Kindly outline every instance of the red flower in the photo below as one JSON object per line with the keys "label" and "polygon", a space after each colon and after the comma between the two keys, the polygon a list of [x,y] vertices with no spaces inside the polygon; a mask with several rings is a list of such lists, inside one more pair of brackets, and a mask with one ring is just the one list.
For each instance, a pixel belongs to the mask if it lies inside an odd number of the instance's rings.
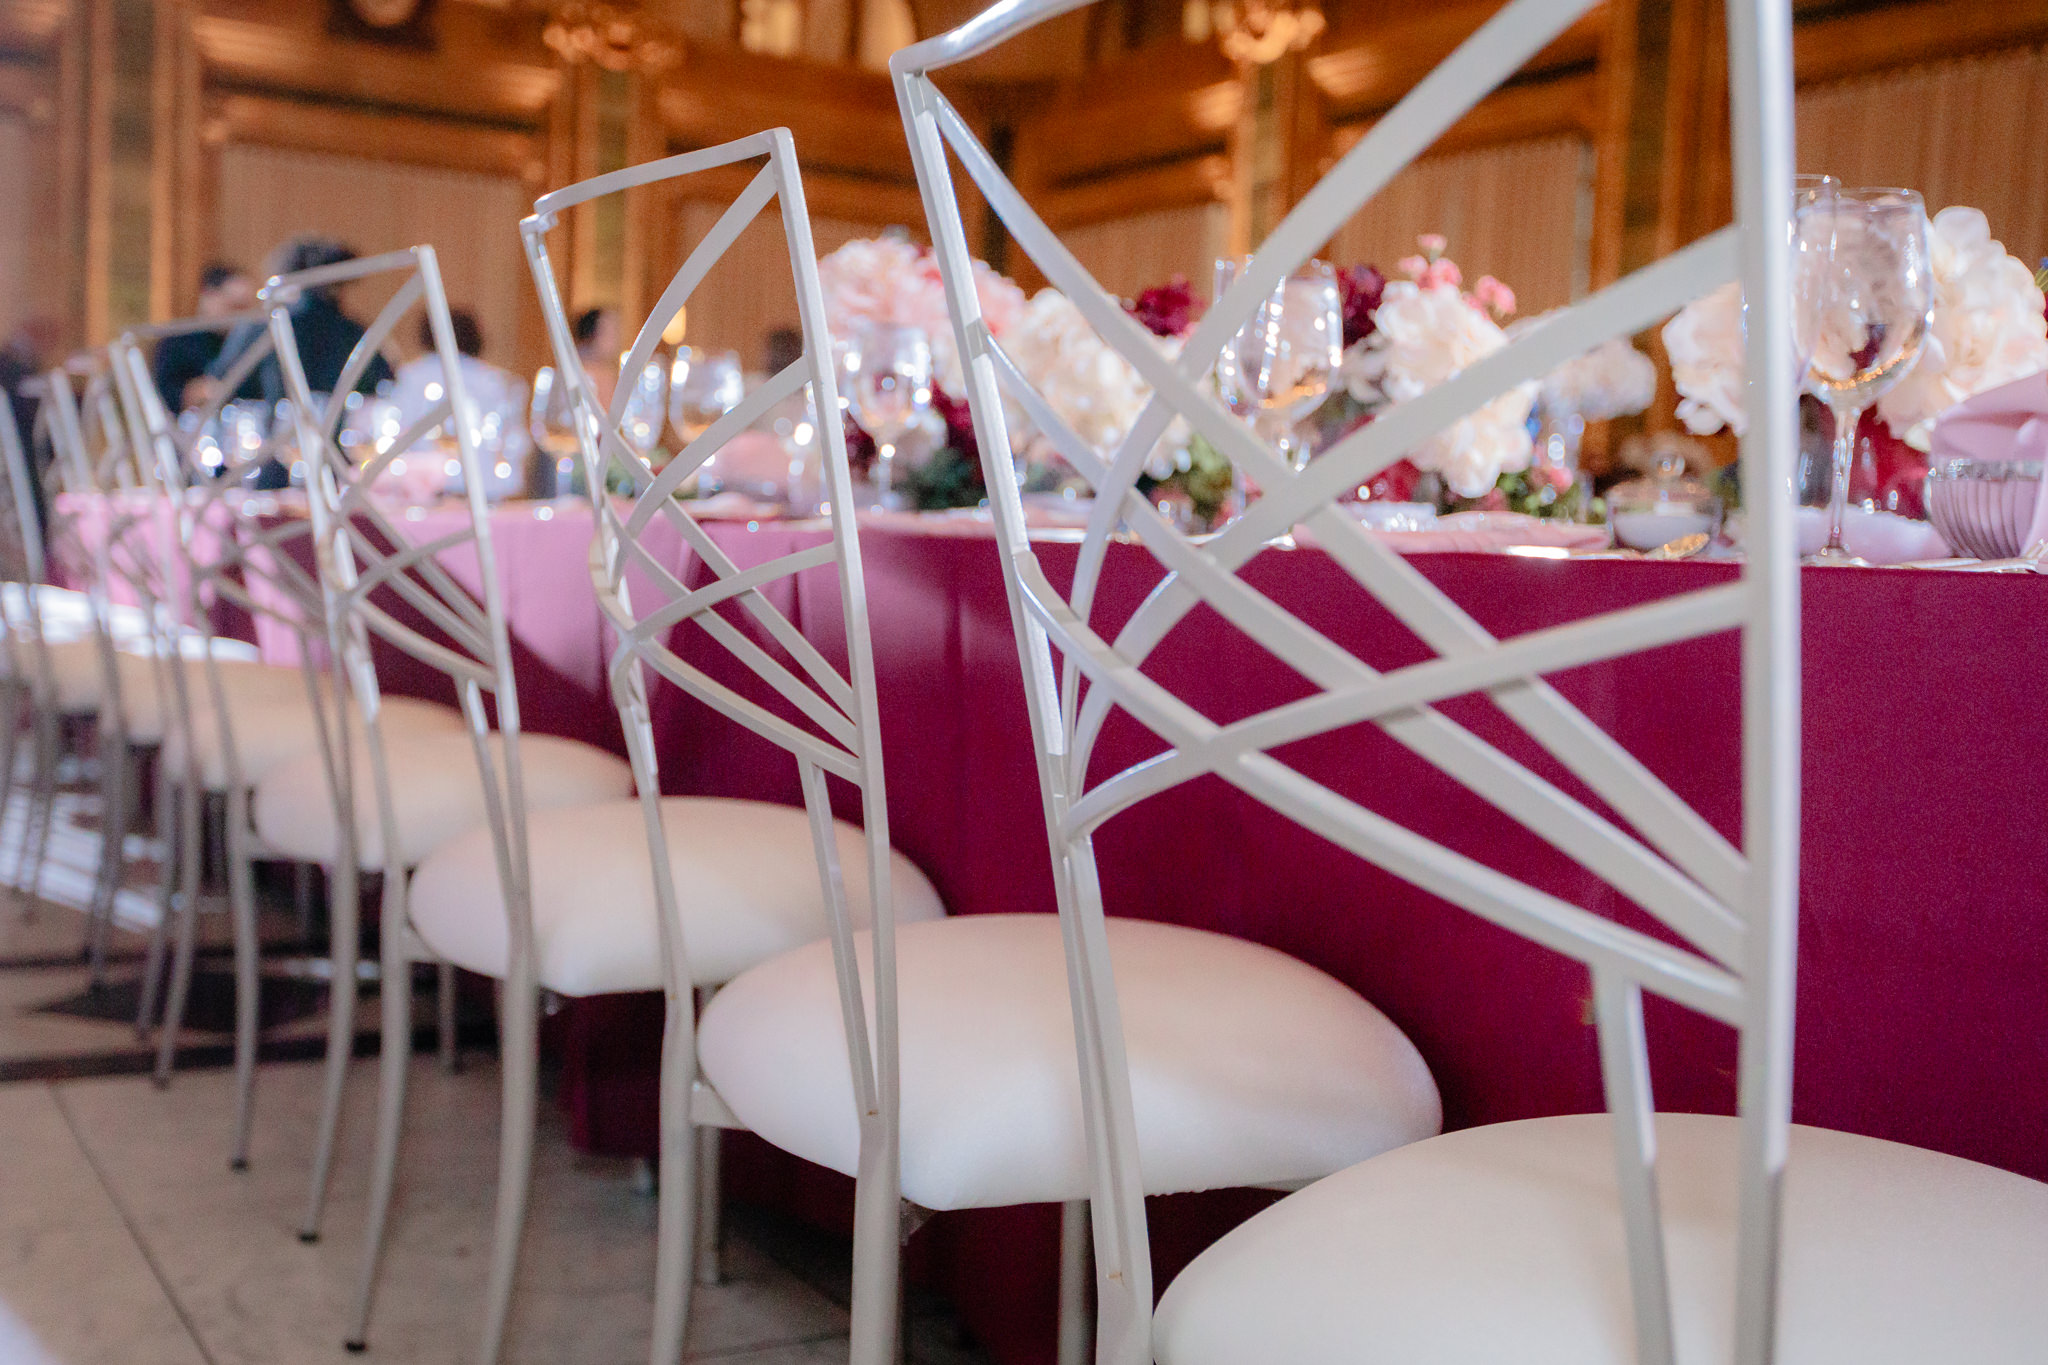
{"label": "red flower", "polygon": [[1348,347],[1372,335],[1377,328],[1372,314],[1380,304],[1386,283],[1385,277],[1371,264],[1338,268],[1337,277],[1342,301],[1344,334],[1343,344]]}
{"label": "red flower", "polygon": [[1177,273],[1168,283],[1144,290],[1126,305],[1126,310],[1154,335],[1165,337],[1180,336],[1190,329],[1204,310],[1204,305],[1195,295],[1186,277]]}

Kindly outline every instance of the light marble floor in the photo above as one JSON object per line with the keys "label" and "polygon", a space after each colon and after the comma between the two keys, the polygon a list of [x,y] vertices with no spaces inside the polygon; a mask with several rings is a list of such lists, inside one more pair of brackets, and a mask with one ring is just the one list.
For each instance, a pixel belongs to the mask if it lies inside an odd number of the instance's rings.
{"label": "light marble floor", "polygon": [[[295,1365],[339,1360],[348,1297],[355,1278],[367,1173],[360,1142],[345,1142],[322,1241],[309,1247],[296,1240],[318,1087],[313,1065],[268,1067],[250,1172],[227,1169],[229,1078],[218,1070],[184,1075],[163,1092],[136,1078],[0,1085],[0,1359],[11,1365]],[[427,1060],[415,1068],[407,1143],[369,1357],[399,1362],[465,1361],[473,1348],[489,1241],[496,1126],[496,1077],[486,1064],[449,1077]],[[539,1146],[532,1227],[508,1360],[576,1365],[644,1360],[651,1305],[653,1200],[640,1189],[632,1163],[575,1157],[548,1114]],[[843,1309],[734,1239],[728,1239],[726,1284],[698,1291],[688,1340],[692,1357],[761,1365],[845,1359]],[[350,1135],[363,1136],[375,1104],[369,1068],[359,1068],[346,1119]]]}
{"label": "light marble floor", "polygon": [[[185,1066],[163,1091],[135,1072],[146,1057],[129,1023],[48,1013],[46,1005],[81,991],[80,914],[60,901],[24,920],[18,894],[0,887],[0,1365],[334,1365],[346,1359],[416,1363],[469,1361],[474,1350],[489,1248],[496,1159],[498,1080],[488,1052],[471,1048],[454,1076],[423,1057],[414,1066],[401,1171],[367,1357],[343,1354],[344,1320],[357,1273],[375,1092],[374,1066],[354,1067],[326,1226],[316,1245],[297,1240],[319,1092],[317,1064],[273,1061],[261,1067],[251,1170],[228,1170],[231,1077],[223,1067]],[[645,1360],[652,1311],[653,1203],[636,1162],[580,1157],[570,1148],[558,1110],[543,1102],[528,1239],[506,1365],[628,1365]],[[827,1269],[840,1253],[811,1246],[785,1269],[732,1232],[726,1239],[726,1283],[696,1291],[687,1346],[692,1359],[747,1365],[795,1365],[846,1360],[843,1274]],[[919,1365],[979,1365],[944,1315],[924,1310],[913,1319],[911,1359]],[[124,931],[111,978],[133,980],[143,938]],[[763,1245],[787,1245],[784,1228]]]}

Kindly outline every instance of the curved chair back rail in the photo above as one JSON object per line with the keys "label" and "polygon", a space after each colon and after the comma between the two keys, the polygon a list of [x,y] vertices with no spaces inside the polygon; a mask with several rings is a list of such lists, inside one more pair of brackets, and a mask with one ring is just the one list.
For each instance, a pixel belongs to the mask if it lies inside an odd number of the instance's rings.
{"label": "curved chair back rail", "polygon": [[[1641,993],[1648,988],[1741,1031],[1742,1178],[1737,1341],[1743,1362],[1770,1358],[1780,1178],[1787,1139],[1798,810],[1797,568],[1786,499],[1758,498],[1741,581],[1499,640],[1338,506],[1338,499],[1465,414],[1609,338],[1639,331],[1721,282],[1739,276],[1750,300],[1745,488],[1789,488],[1795,389],[1783,231],[1792,175],[1788,18],[1767,0],[1730,0],[1738,223],[1603,289],[1324,450],[1298,472],[1202,386],[1223,346],[1268,295],[1402,168],[1588,8],[1587,0],[1512,0],[1421,82],[1294,207],[1172,358],[1158,348],[1021,196],[931,75],[1080,5],[1074,0],[1004,0],[958,29],[899,51],[890,62],[949,304],[997,526],[1026,686],[1067,939],[1095,1172],[1099,1360],[1150,1361],[1151,1282],[1130,1095],[1091,843],[1094,828],[1141,799],[1209,773],[1323,838],[1475,914],[1588,964],[1621,1177],[1640,1359],[1670,1360],[1669,1292],[1662,1259]],[[1744,839],[1733,844],[1543,679],[1546,674],[1732,628],[1744,636]],[[1480,863],[1313,780],[1272,754],[1276,747],[1367,721],[1650,913],[1685,946],[1625,926]],[[1037,266],[1153,390],[1122,442],[1100,451],[1080,439],[1010,361],[982,318],[953,176],[955,161]],[[1238,572],[1272,539],[1299,527],[1436,654],[1425,663],[1379,672],[1260,592]],[[1210,608],[1314,686],[1309,697],[1219,725],[1142,671],[1151,653],[1196,606]],[[1028,541],[1010,455],[1005,399],[1016,403],[1093,489],[1096,498],[1069,591],[1054,586]],[[1231,526],[1202,543],[1181,534],[1136,486],[1148,455],[1174,418],[1183,418],[1264,492]],[[1435,707],[1480,693],[1597,800],[1581,800]],[[1167,575],[1128,620],[1104,621],[1096,600],[1110,541],[1121,531],[1138,540]],[[1165,752],[1117,772],[1090,775],[1093,747],[1111,710],[1123,710],[1164,743]]]}
{"label": "curved chair back rail", "polygon": [[[521,230],[559,371],[567,381],[597,529],[589,560],[593,587],[619,642],[608,670],[646,815],[671,1011],[667,1048],[691,1049],[690,966],[661,827],[659,782],[648,700],[649,673],[790,752],[797,765],[824,894],[861,1132],[853,1332],[855,1356],[890,1338],[895,1310],[898,1075],[891,859],[870,636],[854,506],[810,223],[791,136],[778,129],[594,178],[542,197]],[[803,340],[803,353],[682,449],[657,473],[620,433],[630,386],[621,385],[608,409],[597,400],[577,355],[546,241],[558,215],[574,205],[642,186],[752,162],[760,167],[676,272],[634,337],[621,373],[640,374],[692,292],[750,224],[774,203],[786,238]],[[782,403],[807,392],[820,443],[831,528],[827,541],[741,571],[708,535],[676,491],[732,438]],[[874,995],[871,1012],[864,1001],[847,896],[836,849],[827,775],[849,782],[859,796],[869,867]],[[842,674],[792,623],[768,594],[778,582],[801,572],[836,572],[850,667]],[[773,694],[774,707],[753,700],[687,661],[668,642],[685,628],[703,632]],[[643,542],[656,528],[676,536],[710,575],[702,587],[688,587]],[[607,494],[608,474],[622,474],[636,493],[618,500]],[[680,1332],[680,1314],[665,1300],[656,1320]],[[658,1293],[669,1295],[678,1275],[664,1266]]]}

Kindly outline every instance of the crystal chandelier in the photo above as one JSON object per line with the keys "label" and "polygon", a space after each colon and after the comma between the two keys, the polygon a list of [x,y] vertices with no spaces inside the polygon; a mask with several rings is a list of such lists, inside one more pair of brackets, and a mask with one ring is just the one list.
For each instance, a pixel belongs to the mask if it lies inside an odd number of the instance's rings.
{"label": "crystal chandelier", "polygon": [[1224,54],[1239,65],[1253,67],[1268,65],[1287,53],[1305,48],[1326,28],[1325,16],[1313,0],[1213,0],[1208,6],[1208,24]]}
{"label": "crystal chandelier", "polygon": [[635,2],[608,3],[603,0],[565,0],[554,6],[542,35],[547,45],[571,64],[589,62],[609,71],[657,73],[674,65],[682,57],[682,41],[662,25],[644,16]]}

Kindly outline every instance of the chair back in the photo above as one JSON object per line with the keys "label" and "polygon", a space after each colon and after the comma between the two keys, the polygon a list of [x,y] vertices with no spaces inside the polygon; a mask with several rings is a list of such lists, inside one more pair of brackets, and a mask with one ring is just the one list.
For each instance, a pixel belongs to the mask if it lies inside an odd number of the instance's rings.
{"label": "chair back", "polygon": [[[193,645],[205,669],[207,697],[194,703],[182,668],[168,674],[171,723],[189,730],[194,704],[211,708],[225,778],[231,790],[245,785],[234,737],[233,711],[220,673],[214,611],[222,603],[290,632],[306,682],[331,775],[334,770],[334,741],[319,686],[330,659],[322,589],[315,572],[310,517],[287,506],[288,499],[249,491],[248,478],[270,458],[275,443],[244,442],[234,430],[212,435],[243,385],[274,352],[265,314],[255,312],[224,317],[197,317],[129,329],[109,345],[109,356],[138,462],[163,490],[171,525],[158,533],[166,560],[159,571],[181,640]],[[179,419],[170,414],[150,374],[145,345],[192,334],[226,334],[250,324],[252,340],[214,385],[212,396]],[[199,762],[196,746],[186,747],[190,765]]]}
{"label": "chair back", "polygon": [[[141,642],[161,661],[165,644],[155,582],[147,569],[146,531],[129,524],[153,505],[145,470],[139,465],[119,404],[106,350],[83,351],[43,376],[37,433],[52,449],[48,536],[44,544],[70,578],[83,584],[102,678],[97,723],[119,751],[127,745],[130,708],[118,663],[116,641]],[[137,600],[126,612],[114,598],[118,584]]]}
{"label": "chair back", "polygon": [[[569,390],[596,527],[590,562],[593,587],[619,642],[608,669],[645,813],[670,998],[688,1002],[692,978],[661,825],[660,785],[646,683],[649,673],[789,752],[796,762],[825,895],[860,1123],[859,1206],[894,1219],[898,1176],[896,1018],[890,845],[869,628],[849,471],[810,224],[790,133],[778,129],[595,178],[542,197],[521,229],[559,370]],[[640,375],[695,288],[757,216],[776,203],[787,244],[803,340],[803,353],[689,443],[657,473],[621,434],[631,384],[621,383],[608,409],[598,401],[576,352],[545,238],[561,213],[574,206],[634,188],[752,162],[762,163],[670,281],[637,333],[621,373]],[[741,570],[706,531],[677,491],[731,440],[785,401],[807,392],[822,457],[829,527],[817,544]],[[865,1007],[826,781],[828,774],[852,785],[860,800],[868,858],[874,1001]],[[836,572],[849,663],[845,673],[824,657],[767,595],[778,582],[806,571]],[[674,637],[692,630],[738,662],[780,700],[780,712],[743,695],[679,654]],[[887,1268],[856,1252],[855,1340],[865,1340],[867,1315],[894,1311],[892,1238]],[[709,579],[694,589],[649,536],[658,529],[699,562]],[[623,499],[607,495],[607,475],[617,473],[637,492]]]}
{"label": "chair back", "polygon": [[[518,746],[519,708],[487,510],[480,488],[474,410],[464,389],[447,301],[433,248],[425,245],[272,278],[259,293],[287,397],[305,487],[332,653],[355,703],[353,712],[337,698],[338,766],[343,790],[350,786],[351,717],[360,720],[387,860],[402,847],[380,719],[381,693],[370,646],[373,638],[450,680],[470,732],[509,920],[508,989],[532,993],[533,973],[525,801]],[[423,311],[444,370],[445,391],[403,437],[370,447],[359,461],[343,427],[355,387],[415,308]],[[395,293],[354,345],[330,394],[316,395],[309,386],[293,327],[293,306],[306,291],[335,290],[372,276],[396,280]],[[469,492],[459,524],[427,540],[404,532],[405,517],[391,515],[376,485],[393,461],[445,425]],[[458,552],[474,556],[480,578],[474,595],[457,582],[440,557]],[[494,727],[488,697],[503,744],[495,757],[489,739]],[[354,819],[341,820],[345,839],[354,840]]]}
{"label": "chair back", "polygon": [[[1131,1099],[1090,834],[1132,803],[1207,774],[1384,871],[1589,967],[1625,1217],[1639,1359],[1668,1363],[1672,1351],[1641,994],[1646,988],[1740,1030],[1741,1176],[1736,1358],[1752,1365],[1771,1359],[1779,1198],[1789,1116],[1799,765],[1797,578],[1790,490],[1796,391],[1785,231],[1792,174],[1789,16],[1781,2],[1729,0],[1737,222],[1557,313],[1432,389],[1389,409],[1296,469],[1203,387],[1224,345],[1343,222],[1438,137],[1590,7],[1587,0],[1510,0],[1373,127],[1295,206],[1171,357],[1101,288],[1021,195],[930,77],[1086,0],[1004,0],[954,31],[899,51],[890,62],[946,290],[1003,556],[1030,711],[1067,944],[1093,1162],[1099,1360],[1149,1362],[1152,1294]],[[1748,433],[1742,444],[1743,485],[1750,493],[1746,559],[1738,581],[1499,640],[1341,507],[1338,500],[1466,414],[1612,337],[1637,333],[1730,277],[1747,289]],[[1728,629],[1743,632],[1743,836],[1733,843],[1549,684],[1544,675]],[[1010,360],[983,320],[949,158],[956,160],[1018,244],[1152,390],[1129,432],[1107,452],[1084,443]],[[1308,777],[1274,751],[1368,722],[1651,914],[1669,936],[1638,931],[1483,864]],[[1240,572],[1269,542],[1298,528],[1435,655],[1422,663],[1380,672],[1263,593]],[[1304,698],[1220,725],[1144,669],[1156,646],[1203,606],[1313,686]],[[1056,587],[1028,540],[1010,455],[1008,398],[1056,445],[1096,495],[1070,589]],[[1201,542],[1180,533],[1136,486],[1148,456],[1172,419],[1182,418],[1264,492],[1231,526]],[[1596,800],[1579,799],[1437,707],[1469,693],[1483,696]],[[1166,576],[1127,620],[1109,619],[1096,602],[1113,537],[1141,543]],[[1164,752],[1114,773],[1090,772],[1095,743],[1112,710],[1122,710],[1164,744]]]}
{"label": "chair back", "polygon": [[10,680],[30,686],[37,695],[48,696],[54,692],[54,680],[45,647],[46,640],[40,591],[49,578],[36,484],[21,435],[13,395],[0,389],[0,460],[4,460],[21,550],[19,596],[15,592],[14,565],[8,565],[7,581],[0,584],[0,640],[4,640]]}

